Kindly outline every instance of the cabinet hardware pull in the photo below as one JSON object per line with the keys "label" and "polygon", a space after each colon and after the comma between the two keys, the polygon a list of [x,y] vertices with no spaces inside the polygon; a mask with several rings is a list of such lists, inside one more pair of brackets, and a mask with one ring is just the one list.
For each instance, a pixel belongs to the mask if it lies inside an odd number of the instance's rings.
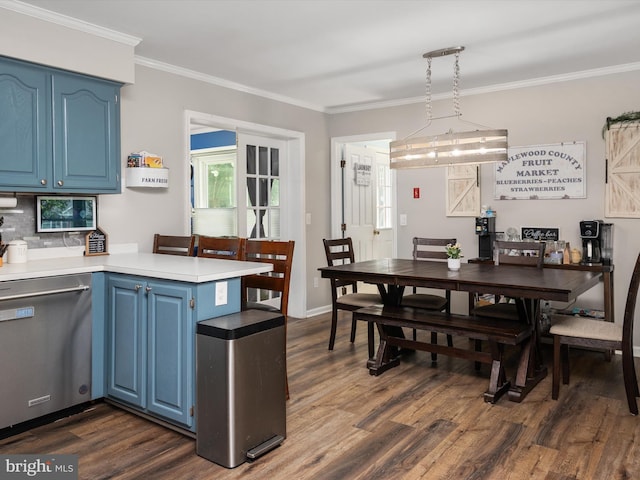
{"label": "cabinet hardware pull", "polygon": [[151,291],[152,289],[152,287],[147,286],[146,285],[145,290],[147,293]]}
{"label": "cabinet hardware pull", "polygon": [[58,186],[63,186],[64,182],[61,180],[60,179],[57,183]]}
{"label": "cabinet hardware pull", "polygon": [[40,181],[41,185],[45,185],[47,184],[47,180],[45,179],[41,179]]}
{"label": "cabinet hardware pull", "polygon": [[136,292],[140,290],[142,287],[142,285],[138,284],[137,283],[134,287],[134,289]]}

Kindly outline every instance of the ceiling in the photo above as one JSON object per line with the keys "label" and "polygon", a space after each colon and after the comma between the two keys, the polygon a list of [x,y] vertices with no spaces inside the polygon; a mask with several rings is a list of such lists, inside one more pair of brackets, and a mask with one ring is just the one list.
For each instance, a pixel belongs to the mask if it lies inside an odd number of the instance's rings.
{"label": "ceiling", "polygon": [[[339,112],[424,100],[426,60],[421,57],[424,52],[454,46],[466,46],[460,61],[462,95],[640,69],[640,0],[444,0],[37,0],[18,2],[3,0],[0,6],[37,7],[142,39],[135,49],[137,62],[187,74],[205,75],[208,81],[326,112]],[[453,73],[453,57],[433,59],[432,90],[435,98],[451,95]]]}

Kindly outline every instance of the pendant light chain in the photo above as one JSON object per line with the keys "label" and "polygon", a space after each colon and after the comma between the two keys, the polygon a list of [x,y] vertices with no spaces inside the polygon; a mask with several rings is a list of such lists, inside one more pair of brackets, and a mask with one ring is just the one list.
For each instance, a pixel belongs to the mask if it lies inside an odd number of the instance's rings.
{"label": "pendant light chain", "polygon": [[456,116],[461,117],[460,109],[459,88],[460,67],[459,69],[459,52],[456,52],[455,55],[454,69],[453,82],[453,103],[454,109]]}
{"label": "pendant light chain", "polygon": [[[507,161],[508,150],[508,131],[504,129],[495,129],[471,122],[462,119],[460,101],[460,77],[459,54],[466,49],[462,45],[426,52],[423,56],[427,60],[425,96],[426,100],[425,110],[427,118],[427,124],[401,140],[390,141],[390,169],[404,169],[464,165],[474,165]],[[453,99],[454,115],[433,117],[432,59],[455,54],[453,77]],[[443,134],[415,136],[430,126],[433,120],[448,119],[454,116],[462,123],[473,125],[473,130],[457,132],[451,128]]]}
{"label": "pendant light chain", "polygon": [[431,85],[432,87],[431,74],[431,64],[432,60],[431,57],[427,57],[426,84],[426,113],[427,121],[430,125],[432,118],[432,104],[431,106],[432,98],[432,92]]}

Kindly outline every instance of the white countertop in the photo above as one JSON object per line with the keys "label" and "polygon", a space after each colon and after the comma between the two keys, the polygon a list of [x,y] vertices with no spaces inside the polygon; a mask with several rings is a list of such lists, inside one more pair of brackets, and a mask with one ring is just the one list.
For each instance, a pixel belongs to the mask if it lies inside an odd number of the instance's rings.
{"label": "white countertop", "polygon": [[271,271],[273,266],[267,263],[232,261],[234,260],[211,259],[147,253],[117,253],[106,255],[85,257],[81,256],[32,260],[19,264],[12,264],[4,263],[0,270],[0,281],[17,280],[79,273],[106,272],[120,273],[195,283],[215,281]]}

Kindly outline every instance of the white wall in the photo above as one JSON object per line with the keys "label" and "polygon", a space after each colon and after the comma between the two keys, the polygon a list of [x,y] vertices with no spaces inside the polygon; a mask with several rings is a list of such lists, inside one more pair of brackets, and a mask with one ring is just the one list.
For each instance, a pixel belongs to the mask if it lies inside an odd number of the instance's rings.
{"label": "white wall", "polygon": [[[578,221],[589,219],[603,219],[614,224],[615,306],[616,321],[622,321],[627,290],[634,262],[640,250],[640,219],[604,218],[605,145],[601,132],[607,117],[616,117],[624,112],[640,110],[640,72],[632,72],[543,86],[526,88],[461,98],[462,118],[494,127],[509,129],[509,145],[520,146],[574,141],[586,141],[586,168],[587,198],[566,200],[493,200],[493,166],[487,165],[481,168],[481,204],[490,204],[497,213],[497,230],[502,231],[511,226],[518,228],[524,226],[559,227],[561,236],[575,246],[580,246]],[[437,168],[398,171],[398,213],[408,214],[408,226],[398,228],[398,256],[410,257],[412,236],[456,236],[462,244],[466,257],[476,257],[478,250],[473,218],[445,217],[445,171]],[[332,115],[330,119],[330,137],[381,131],[396,130],[400,139],[426,123],[423,103],[406,106],[376,110]],[[602,308],[601,286],[580,298],[580,305]],[[451,100],[434,103],[434,117],[452,112]],[[454,301],[454,309],[465,310],[467,300],[459,294]],[[421,199],[412,199],[412,187],[420,187]],[[640,344],[640,334],[636,334],[636,344]]]}
{"label": "white wall", "polygon": [[[122,164],[124,171],[126,158],[129,152],[144,150],[161,155],[169,171],[169,189],[131,189],[123,187],[122,195],[101,195],[99,205],[100,224],[109,235],[110,244],[138,242],[141,251],[151,251],[153,232],[182,235],[190,233],[188,225],[189,199],[189,164],[185,117],[185,111],[191,111],[289,130],[299,131],[305,133],[306,159],[304,184],[308,185],[303,202],[313,219],[311,225],[301,226],[308,239],[321,238],[325,223],[314,220],[323,218],[324,202],[317,199],[329,198],[323,189],[329,185],[329,173],[327,161],[329,148],[325,114],[292,106],[141,66],[136,66],[136,84],[122,87],[121,120]],[[314,261],[311,268],[306,264],[306,278],[292,284],[292,296],[304,290],[307,296],[315,272],[309,270],[318,264]],[[296,244],[294,262],[308,262],[305,257],[303,245]],[[304,215],[300,215],[300,222],[304,223]],[[309,302],[318,302],[317,297]]]}
{"label": "white wall", "polygon": [[84,32],[30,16],[31,5],[25,4],[13,4],[11,8],[23,9],[24,14],[0,7],[0,55],[21,59],[36,63],[109,79],[125,83],[132,83],[134,79],[134,48],[140,41],[136,38],[102,29],[95,29],[98,35]]}

